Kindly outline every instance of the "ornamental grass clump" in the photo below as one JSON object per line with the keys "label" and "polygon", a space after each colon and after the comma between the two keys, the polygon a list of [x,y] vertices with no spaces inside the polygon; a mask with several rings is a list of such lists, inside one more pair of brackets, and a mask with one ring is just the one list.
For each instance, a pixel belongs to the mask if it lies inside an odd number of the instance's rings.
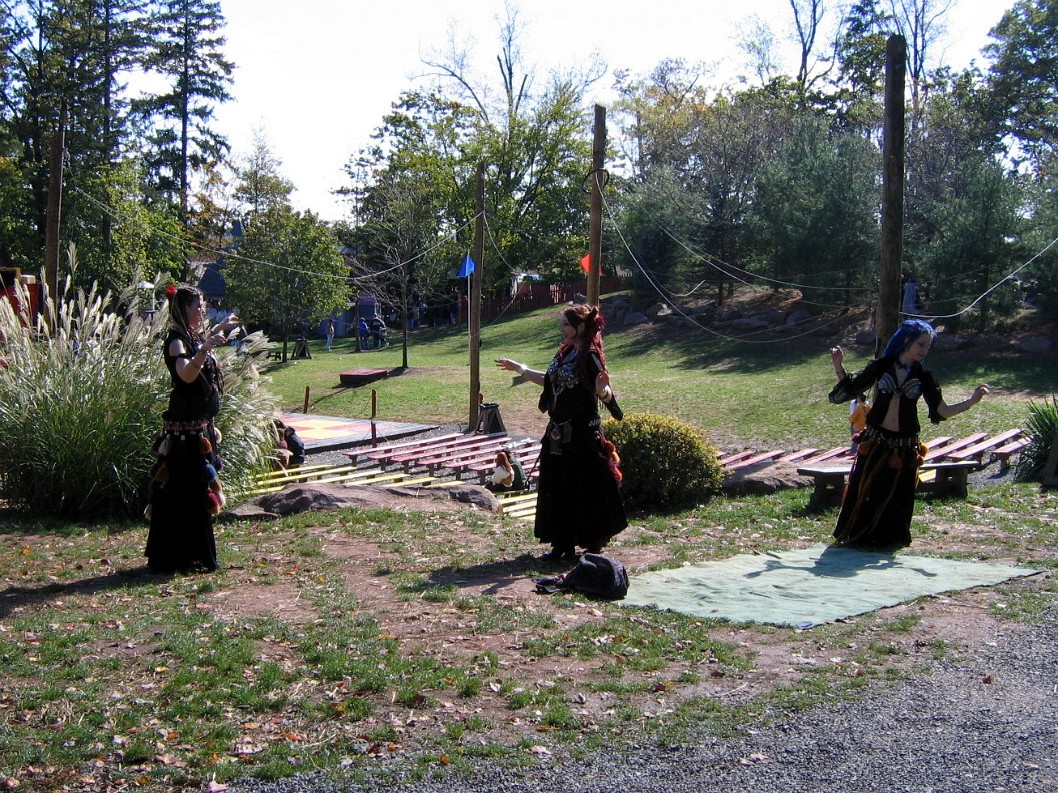
{"label": "ornamental grass clump", "polygon": [[607,420],[604,429],[607,436],[614,444],[621,458],[620,467],[623,474],[622,493],[626,506],[633,510],[673,509],[704,503],[721,491],[723,476],[716,449],[709,443],[704,431],[671,418],[642,413],[633,413],[625,416],[623,421]]}
{"label": "ornamental grass clump", "polygon": [[1048,456],[1054,443],[1058,442],[1058,397],[1052,396],[1050,402],[1030,402],[1026,431],[1029,442],[1020,452],[1015,467],[1015,478],[1019,481],[1043,481]]}
{"label": "ornamental grass clump", "polygon": [[[79,519],[126,518],[142,514],[154,440],[168,401],[170,382],[161,351],[168,315],[164,307],[152,315],[140,315],[135,288],[117,297],[95,290],[75,290],[68,279],[57,297],[46,296],[36,318],[6,300],[0,300],[0,330],[5,367],[0,370],[0,496],[10,506],[37,514]],[[265,457],[275,445],[269,422],[273,402],[262,389],[250,355],[236,357],[233,350],[221,350],[226,390],[217,424],[224,435],[225,483],[238,491],[240,483],[264,467]],[[17,306],[30,305],[22,287]]]}

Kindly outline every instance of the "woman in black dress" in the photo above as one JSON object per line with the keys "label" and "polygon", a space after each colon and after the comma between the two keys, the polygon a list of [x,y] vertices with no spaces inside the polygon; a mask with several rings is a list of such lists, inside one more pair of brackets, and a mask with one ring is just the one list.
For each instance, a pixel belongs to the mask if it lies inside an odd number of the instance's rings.
{"label": "woman in black dress", "polygon": [[173,384],[168,406],[163,416],[163,429],[155,445],[157,460],[153,468],[146,514],[151,524],[145,551],[150,569],[160,573],[212,571],[218,568],[212,521],[220,506],[218,473],[223,465],[217,450],[220,437],[213,421],[219,410],[222,379],[219,363],[212,350],[227,343],[222,331],[239,323],[233,315],[210,331],[203,333],[204,310],[201,293],[191,286],[170,286],[167,290],[170,325],[164,343],[163,356]]}
{"label": "woman in black dress", "polygon": [[838,381],[828,398],[835,404],[846,402],[873,386],[877,392],[867,416],[867,425],[855,438],[857,453],[834,532],[837,545],[876,548],[898,548],[911,544],[910,526],[919,469],[927,449],[919,440],[920,426],[916,403],[920,396],[924,399],[931,422],[935,424],[963,412],[979,402],[989,391],[985,384],[978,385],[969,399],[952,406],[946,405],[935,376],[921,365],[936,335],[934,329],[925,321],[912,319],[904,322],[890,340],[882,356],[872,361],[858,375],[845,372],[841,347],[831,349],[831,359]]}
{"label": "woman in black dress", "polygon": [[626,527],[627,523],[619,490],[620,476],[615,449],[603,434],[598,408],[599,400],[618,421],[622,415],[610,385],[602,344],[603,317],[595,306],[572,305],[563,309],[560,316],[560,327],[563,339],[553,360],[545,371],[534,370],[507,358],[498,358],[495,363],[505,370],[517,372],[531,382],[544,387],[538,407],[550,417],[542,443],[534,534],[541,542],[551,544],[551,550],[543,555],[546,559],[573,558],[577,546],[598,554],[607,541]]}

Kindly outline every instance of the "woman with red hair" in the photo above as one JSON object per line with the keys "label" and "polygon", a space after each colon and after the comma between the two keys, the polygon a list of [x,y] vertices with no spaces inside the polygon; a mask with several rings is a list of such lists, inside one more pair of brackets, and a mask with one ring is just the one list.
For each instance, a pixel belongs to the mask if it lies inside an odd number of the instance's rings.
{"label": "woman with red hair", "polygon": [[543,543],[549,543],[552,547],[542,558],[553,560],[574,557],[577,545],[594,554],[628,525],[619,490],[620,474],[616,452],[603,433],[598,407],[599,400],[617,420],[622,418],[606,367],[601,334],[605,322],[597,307],[585,305],[569,305],[560,314],[561,343],[547,370],[538,371],[507,358],[496,358],[497,365],[543,387],[538,407],[550,418],[542,443],[534,535]]}

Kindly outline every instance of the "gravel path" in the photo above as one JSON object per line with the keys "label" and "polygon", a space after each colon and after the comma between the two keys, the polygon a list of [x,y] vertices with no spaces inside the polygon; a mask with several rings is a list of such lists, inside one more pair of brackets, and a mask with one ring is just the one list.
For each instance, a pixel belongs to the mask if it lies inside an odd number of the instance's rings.
{"label": "gravel path", "polygon": [[621,751],[602,751],[586,762],[562,764],[551,760],[529,770],[496,769],[483,764],[471,779],[457,778],[400,784],[333,782],[316,775],[304,775],[268,785],[245,780],[228,788],[235,793],[335,793],[343,791],[426,793],[543,793],[556,790],[577,793],[647,792],[694,793],[715,789],[739,791],[896,791],[942,793],[989,791],[1058,791],[1058,664],[1053,653],[1058,645],[1058,604],[1055,600],[1042,620],[1034,624],[1004,623],[990,640],[968,648],[963,657],[943,660],[904,683],[878,687],[861,698],[796,714],[771,713],[772,724],[730,740],[706,736],[699,743],[677,746],[640,745]]}

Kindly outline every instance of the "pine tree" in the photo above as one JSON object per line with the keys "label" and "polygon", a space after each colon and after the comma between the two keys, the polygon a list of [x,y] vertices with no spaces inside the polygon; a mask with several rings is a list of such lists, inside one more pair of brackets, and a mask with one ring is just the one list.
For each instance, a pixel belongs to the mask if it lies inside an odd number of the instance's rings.
{"label": "pine tree", "polygon": [[159,13],[153,21],[152,48],[145,61],[146,68],[166,79],[168,90],[146,96],[136,106],[152,126],[147,166],[156,187],[179,205],[180,217],[187,228],[192,173],[222,158],[229,149],[226,139],[211,125],[215,105],[232,99],[229,92],[234,65],[224,57],[223,17],[219,3],[214,0],[162,0]]}

